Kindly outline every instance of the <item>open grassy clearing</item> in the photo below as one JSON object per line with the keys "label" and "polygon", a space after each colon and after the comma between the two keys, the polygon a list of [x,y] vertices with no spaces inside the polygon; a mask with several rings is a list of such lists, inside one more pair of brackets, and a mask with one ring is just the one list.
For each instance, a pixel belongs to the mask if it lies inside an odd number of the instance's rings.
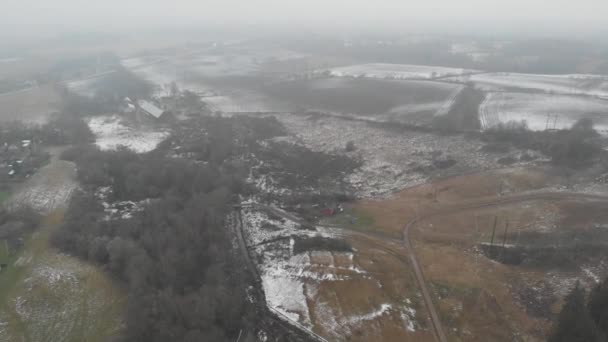
{"label": "open grassy clearing", "polygon": [[[542,273],[531,270],[518,270],[494,261],[480,253],[478,243],[490,241],[492,233],[492,217],[493,211],[457,214],[423,222],[413,235],[414,246],[434,296],[435,303],[450,339],[456,341],[499,341],[516,339],[543,341],[550,324],[548,317],[534,317],[525,310],[530,297],[520,301],[516,294],[525,292],[529,285],[537,284],[542,278]],[[495,214],[510,214],[515,225],[516,209],[522,209],[515,206]],[[503,240],[504,219],[500,225],[494,240],[500,244]],[[531,214],[524,209],[517,223],[525,225],[524,217]],[[475,214],[479,215],[478,220],[479,233],[474,221]]]}
{"label": "open grassy clearing", "polygon": [[374,221],[374,228],[388,234],[392,234],[396,237],[401,237],[405,223],[429,211],[434,211],[444,207],[463,204],[467,202],[485,198],[495,197],[500,191],[504,194],[511,193],[516,193],[549,187],[557,181],[557,177],[548,176],[546,170],[542,168],[526,168],[522,167],[481,172],[447,178],[407,189],[396,193],[388,199],[365,199],[354,204],[354,208],[363,212],[372,217]]}
{"label": "open grassy clearing", "polygon": [[[365,276],[344,281],[322,281],[308,298],[308,302],[315,330],[330,340],[371,341],[433,341],[426,312],[404,254],[395,244],[389,252],[378,242],[366,238],[352,237],[349,239],[356,251],[352,257]],[[325,266],[331,268],[349,261],[340,259],[338,254],[334,254],[332,267],[332,259],[326,260]],[[313,261],[322,265],[324,261]]]}
{"label": "open grassy clearing", "polygon": [[33,122],[38,123],[45,122],[52,113],[58,110],[61,99],[59,91],[49,84],[45,86],[36,87],[26,90],[5,94],[0,94],[0,107],[2,110],[0,116],[0,122],[14,121]]}
{"label": "open grassy clearing", "polygon": [[0,320],[4,323],[0,331],[0,340],[9,341],[104,341],[120,331],[125,301],[122,291],[100,270],[75,258],[61,254],[49,246],[48,238],[55,226],[61,222],[63,213],[59,210],[49,215],[40,231],[28,239],[22,251],[11,259],[16,261],[0,274],[0,288],[2,293],[0,307]]}
{"label": "open grassy clearing", "polygon": [[348,205],[343,212],[337,214],[321,220],[321,223],[330,225],[334,225],[345,228],[350,230],[365,231],[374,231],[374,218],[362,209],[358,208],[354,208]]}
{"label": "open grassy clearing", "polygon": [[[567,291],[580,279],[585,286],[591,286],[608,273],[606,257],[601,253],[602,244],[608,244],[608,235],[598,227],[604,227],[608,219],[601,211],[602,203],[567,201],[545,201],[537,200],[478,210],[464,210],[446,215],[434,215],[415,226],[411,233],[413,244],[449,341],[543,341]],[[554,187],[562,181],[559,177],[549,176],[546,170],[515,168],[467,175],[445,179],[403,191],[386,200],[364,200],[354,206],[374,218],[374,229],[401,237],[404,223],[423,215],[498,197],[499,193],[514,194]],[[492,228],[496,218],[497,229]]]}
{"label": "open grassy clearing", "polygon": [[10,193],[7,191],[0,191],[0,205],[6,201],[10,196]]}
{"label": "open grassy clearing", "polygon": [[46,215],[40,228],[32,235],[26,238],[23,246],[18,253],[8,256],[7,267],[0,272],[0,341],[104,341],[120,332],[124,307],[126,299],[122,290],[100,270],[73,257],[62,254],[49,245],[49,237],[55,228],[62,223],[65,207],[75,184],[75,172],[73,164],[54,158],[50,164],[41,169],[38,173],[16,189],[14,195],[8,200],[11,207],[30,206]]}
{"label": "open grassy clearing", "polygon": [[[457,214],[425,220],[414,233],[416,251],[423,266],[427,280],[432,284],[436,301],[445,325],[455,341],[476,341],[475,336],[488,336],[497,341],[513,339],[544,341],[563,298],[577,281],[589,289],[608,274],[607,259],[603,252],[608,244],[608,234],[594,227],[608,222],[606,215],[599,212],[602,203],[531,201],[487,210],[465,211]],[[498,224],[493,238],[493,221],[496,216]]]}

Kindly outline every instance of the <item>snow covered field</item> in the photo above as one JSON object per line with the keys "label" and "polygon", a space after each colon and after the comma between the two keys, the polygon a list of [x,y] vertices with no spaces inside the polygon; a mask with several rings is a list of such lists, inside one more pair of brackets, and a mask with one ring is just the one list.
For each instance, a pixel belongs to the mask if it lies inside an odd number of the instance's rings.
{"label": "snow covered field", "polygon": [[360,64],[330,69],[330,75],[337,77],[360,77],[390,79],[431,79],[439,77],[456,76],[466,74],[475,71],[466,69],[419,65],[397,64],[371,63],[369,64]]}
{"label": "snow covered field", "polygon": [[149,129],[137,129],[124,125],[120,117],[116,115],[111,116],[101,116],[90,118],[87,124],[96,137],[96,144],[102,150],[114,150],[121,146],[127,147],[137,153],[144,153],[154,150],[158,144],[168,137],[169,133],[165,131],[157,131]]}
{"label": "snow covered field", "polygon": [[599,97],[608,99],[608,76],[576,74],[557,75],[523,74],[519,73],[482,73],[473,75],[449,78],[445,81],[472,82],[478,87],[486,91],[507,90],[516,88],[548,93],[578,95],[586,95]]}
{"label": "snow covered field", "polygon": [[210,107],[212,111],[221,111],[226,113],[241,112],[266,112],[286,110],[291,109],[273,102],[254,92],[236,88],[229,89],[214,87],[204,82],[204,78],[196,65],[181,64],[177,61],[170,60],[163,63],[147,64],[137,64],[144,62],[129,60],[123,60],[122,64],[133,72],[139,77],[153,84],[156,90],[153,96],[167,96],[171,90],[171,84],[175,83],[180,90],[187,90],[199,95],[204,102]]}
{"label": "snow covered field", "polygon": [[81,80],[71,81],[66,84],[67,89],[71,92],[84,97],[93,98],[96,93],[96,89],[95,85],[98,79],[85,79]]}
{"label": "snow covered field", "polygon": [[562,129],[569,128],[580,118],[591,118],[595,124],[595,128],[602,134],[608,134],[608,101],[586,97],[561,95],[515,93],[488,93],[479,110],[479,117],[483,130],[501,123],[512,121],[520,122],[525,121],[529,129],[539,131],[548,128]]}

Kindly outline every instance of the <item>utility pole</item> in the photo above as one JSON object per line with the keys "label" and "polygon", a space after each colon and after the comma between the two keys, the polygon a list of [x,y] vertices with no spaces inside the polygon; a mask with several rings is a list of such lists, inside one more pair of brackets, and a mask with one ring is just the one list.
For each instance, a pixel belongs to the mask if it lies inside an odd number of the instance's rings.
{"label": "utility pole", "polygon": [[[475,227],[476,231],[475,235],[476,239],[476,246],[478,245],[480,237],[479,235],[478,216],[476,215],[474,215]],[[475,253],[475,270],[477,276],[479,273],[479,253]]]}
{"label": "utility pole", "polygon": [[558,116],[556,113],[554,116],[554,122],[553,129],[556,130],[556,126],[558,118]]}
{"label": "utility pole", "polygon": [[502,258],[503,262],[505,261],[504,259],[506,252],[505,254],[505,249],[507,238],[507,234],[509,226],[509,221],[507,218],[505,225],[505,229],[503,237],[502,252]]}
{"label": "utility pole", "polygon": [[494,241],[495,233],[497,222],[497,216],[495,216],[491,238],[490,249],[490,254],[492,257],[493,253]]}

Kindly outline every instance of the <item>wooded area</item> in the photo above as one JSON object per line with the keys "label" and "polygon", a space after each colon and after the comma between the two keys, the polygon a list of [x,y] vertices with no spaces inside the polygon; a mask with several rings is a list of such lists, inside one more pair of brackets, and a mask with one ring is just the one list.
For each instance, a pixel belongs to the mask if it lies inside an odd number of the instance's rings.
{"label": "wooded area", "polygon": [[[218,118],[205,118],[206,134],[186,150],[198,154],[194,160],[166,157],[169,148],[176,143],[176,139],[169,139],[158,151],[142,155],[125,150],[102,152],[91,146],[83,146],[67,151],[62,157],[74,161],[78,166],[78,178],[85,190],[73,198],[64,224],[53,238],[54,244],[63,250],[102,265],[127,285],[129,294],[124,341],[235,341],[241,330],[252,332],[259,320],[246,300],[246,288],[251,280],[231,243],[231,234],[224,221],[238,195],[248,191],[243,182],[243,173],[231,158],[243,143],[242,136],[253,138],[259,134],[264,135],[271,121],[258,120],[240,121]],[[143,210],[126,219],[108,220],[102,204],[92,191],[101,187],[111,187],[109,201],[128,200],[132,201],[147,200]],[[189,127],[197,127],[192,121]]]}
{"label": "wooded area", "polygon": [[608,277],[595,287],[587,298],[586,292],[578,283],[565,299],[565,302],[557,322],[551,335],[548,340],[550,342],[603,342],[608,340]]}

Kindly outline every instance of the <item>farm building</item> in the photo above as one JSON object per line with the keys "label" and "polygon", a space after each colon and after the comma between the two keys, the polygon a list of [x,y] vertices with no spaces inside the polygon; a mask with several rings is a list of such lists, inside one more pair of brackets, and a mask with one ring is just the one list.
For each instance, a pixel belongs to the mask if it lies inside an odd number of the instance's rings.
{"label": "farm building", "polygon": [[165,111],[157,106],[153,103],[149,101],[144,100],[140,100],[139,102],[138,100],[138,106],[139,110],[145,114],[146,114],[158,119],[159,118],[165,113]]}

